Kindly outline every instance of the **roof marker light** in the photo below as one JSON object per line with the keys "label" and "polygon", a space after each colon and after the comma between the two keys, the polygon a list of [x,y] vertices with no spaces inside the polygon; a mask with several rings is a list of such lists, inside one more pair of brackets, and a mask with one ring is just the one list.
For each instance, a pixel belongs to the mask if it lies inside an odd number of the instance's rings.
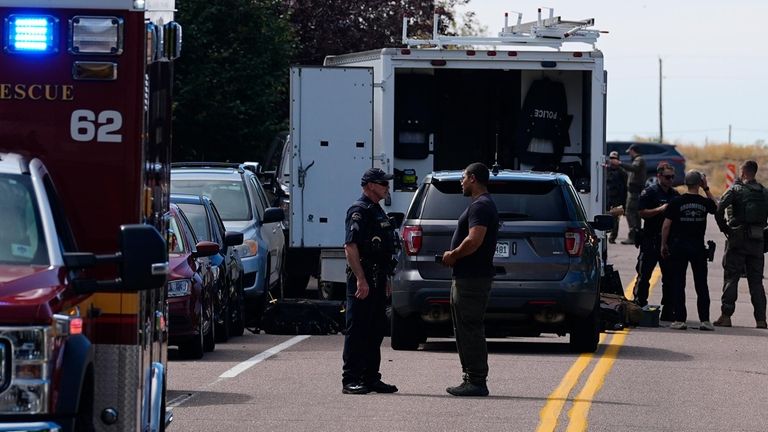
{"label": "roof marker light", "polygon": [[9,52],[14,53],[50,53],[57,52],[58,39],[57,34],[58,20],[54,17],[43,15],[12,15],[5,19],[7,32],[5,49]]}

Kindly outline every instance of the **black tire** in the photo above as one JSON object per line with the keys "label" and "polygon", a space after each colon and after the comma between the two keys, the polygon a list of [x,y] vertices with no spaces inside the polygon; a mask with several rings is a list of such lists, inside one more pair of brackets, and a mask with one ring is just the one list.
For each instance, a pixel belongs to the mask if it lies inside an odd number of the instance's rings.
{"label": "black tire", "polygon": [[304,298],[306,295],[306,289],[311,275],[309,270],[300,266],[297,268],[291,269],[290,273],[286,269],[282,270],[286,272],[284,280],[285,284],[283,288],[284,296],[288,298]]}
{"label": "black tire", "polygon": [[[269,275],[267,275],[265,285],[274,298],[280,298],[286,296],[288,292],[289,288],[289,284],[288,280],[289,276],[287,272],[286,259],[287,254],[283,251],[283,257],[281,261],[281,265],[277,282],[272,286],[270,286]],[[267,269],[269,269],[271,265],[271,258],[267,264]]]}
{"label": "black tire", "polygon": [[215,320],[213,311],[213,307],[212,303],[209,303],[208,309],[206,314],[206,318],[208,322],[208,331],[205,333],[203,341],[203,347],[205,352],[213,352],[215,349],[216,340],[215,329]]}
{"label": "black tire", "polygon": [[244,297],[241,287],[235,297],[234,302],[230,307],[231,313],[231,318],[230,322],[231,326],[230,331],[230,336],[233,337],[241,336],[244,334],[245,326],[245,310]]}
{"label": "black tire", "polygon": [[599,311],[599,303],[596,303],[591,313],[585,318],[577,322],[574,322],[570,333],[569,346],[570,351],[576,353],[592,353],[597,350],[599,343],[600,330]]}
{"label": "black tire", "polygon": [[285,275],[283,289],[284,296],[288,298],[304,298],[306,295],[306,289],[313,271],[314,267],[306,255],[305,251],[289,249],[285,253],[285,260],[283,264],[283,271]]}
{"label": "black tire", "polygon": [[332,282],[322,281],[318,286],[318,298],[325,300],[344,300],[346,297],[346,283]]}
{"label": "black tire", "polygon": [[410,351],[417,350],[422,340],[420,326],[417,317],[404,317],[399,314],[392,308],[391,317],[391,347],[395,350],[403,350]]}
{"label": "black tire", "polygon": [[218,314],[215,321],[215,341],[223,343],[228,341],[230,337],[231,319],[231,315],[229,311],[229,302],[224,302],[222,309],[218,311]]}
{"label": "black tire", "polygon": [[94,391],[94,384],[93,371],[91,367],[89,367],[86,372],[84,381],[82,385],[80,399],[78,403],[77,412],[75,419],[74,432],[94,432],[95,430],[93,423]]}
{"label": "black tire", "polygon": [[191,359],[200,359],[204,356],[205,336],[203,330],[203,314],[201,310],[198,322],[198,334],[194,336],[179,346],[180,353],[186,358]]}

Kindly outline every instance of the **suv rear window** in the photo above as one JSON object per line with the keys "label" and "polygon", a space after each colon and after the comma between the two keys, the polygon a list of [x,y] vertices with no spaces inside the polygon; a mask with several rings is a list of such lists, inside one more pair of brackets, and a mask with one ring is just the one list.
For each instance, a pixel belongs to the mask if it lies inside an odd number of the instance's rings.
{"label": "suv rear window", "polygon": [[219,210],[222,220],[227,221],[237,221],[250,220],[252,216],[249,199],[242,182],[238,181],[198,180],[188,180],[172,179],[171,184],[171,193],[202,195],[206,196],[214,202]]}
{"label": "suv rear window", "polygon": [[[569,221],[567,208],[565,204],[561,187],[556,182],[530,181],[503,181],[499,182],[490,182],[488,190],[496,204],[501,220]],[[470,199],[462,194],[460,183],[456,181],[436,181],[431,184],[424,186],[425,190],[420,192],[424,197],[420,219],[457,220],[466,208]],[[418,198],[413,205],[420,205]]]}

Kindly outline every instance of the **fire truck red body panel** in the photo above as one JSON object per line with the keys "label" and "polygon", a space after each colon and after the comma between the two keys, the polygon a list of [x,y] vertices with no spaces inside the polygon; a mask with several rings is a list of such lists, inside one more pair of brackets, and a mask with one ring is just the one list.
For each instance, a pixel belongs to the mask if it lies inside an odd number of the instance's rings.
{"label": "fire truck red body panel", "polygon": [[[180,44],[180,27],[173,22],[174,0],[59,0],[0,0],[0,129],[0,153],[20,155],[53,183],[51,190],[37,186],[52,214],[62,214],[68,229],[56,219],[55,233],[71,232],[72,241],[52,242],[60,259],[47,265],[22,265],[0,262],[0,354],[11,360],[0,363],[6,370],[0,370],[0,430],[18,424],[36,423],[42,427],[28,430],[78,430],[91,421],[95,431],[161,430],[166,421],[164,407],[167,328],[165,296],[163,287],[123,286],[120,281],[121,226],[132,224],[151,225],[165,236],[164,212],[168,209],[172,65]],[[54,53],[17,53],[9,49],[9,18],[15,16],[41,16],[53,18],[56,37]],[[119,52],[86,54],[73,50],[73,24],[79,18],[106,18],[120,27]],[[40,366],[40,376],[34,375],[40,402],[23,412],[2,404],[7,400],[29,401],[17,371],[32,370],[24,362]],[[117,257],[115,263],[82,268],[70,257],[75,253],[90,253],[97,257]],[[43,349],[39,360],[27,360],[19,354],[26,334]],[[78,280],[112,281],[115,288],[84,290]],[[92,75],[78,75],[85,67]]]}

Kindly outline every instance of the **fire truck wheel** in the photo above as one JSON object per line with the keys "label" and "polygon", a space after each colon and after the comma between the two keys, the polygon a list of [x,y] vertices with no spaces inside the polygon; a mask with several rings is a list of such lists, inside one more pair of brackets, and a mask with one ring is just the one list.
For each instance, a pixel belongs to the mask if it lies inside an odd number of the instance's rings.
{"label": "fire truck wheel", "polygon": [[198,334],[179,346],[181,354],[186,358],[193,359],[199,359],[203,357],[204,351],[204,341],[203,322],[204,322],[202,313],[200,312],[198,322]]}
{"label": "fire truck wheel", "polygon": [[75,419],[74,432],[91,432],[95,431],[93,424],[93,407],[94,403],[93,396],[94,392],[93,371],[92,367],[89,367],[85,375],[85,379],[83,383],[80,399],[78,403],[78,411]]}
{"label": "fire truck wheel", "polygon": [[230,336],[231,318],[229,311],[229,303],[225,302],[218,314],[217,318],[215,321],[215,338],[216,342],[227,342]]}
{"label": "fire truck wheel", "polygon": [[204,352],[213,352],[215,349],[215,329],[214,320],[213,305],[209,303],[205,317],[207,324],[207,330],[204,336],[203,342]]}

